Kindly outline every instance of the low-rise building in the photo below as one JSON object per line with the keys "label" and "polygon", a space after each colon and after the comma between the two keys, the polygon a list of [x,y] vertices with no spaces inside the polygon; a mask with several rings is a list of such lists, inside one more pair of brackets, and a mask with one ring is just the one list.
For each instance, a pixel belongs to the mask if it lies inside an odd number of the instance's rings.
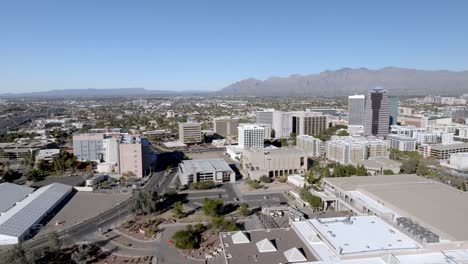
{"label": "low-rise building", "polygon": [[435,159],[444,160],[449,159],[450,155],[458,153],[468,152],[468,143],[457,143],[453,144],[440,144],[430,145],[424,144],[426,145],[421,145],[418,150],[422,155],[422,156],[426,158],[430,157]]}
{"label": "low-rise building", "polygon": [[468,152],[465,152],[461,153],[451,154],[449,159],[447,160],[441,160],[440,164],[448,169],[453,173],[460,176],[464,177],[468,177]]}
{"label": "low-rise building", "polygon": [[351,164],[356,165],[362,162],[363,160],[375,157],[388,157],[388,142],[384,140],[378,139],[374,137],[357,137],[352,136],[350,137],[337,137],[328,142],[327,143],[327,157],[329,160],[337,162],[343,164]]}
{"label": "low-rise building", "polygon": [[264,175],[270,177],[287,176],[287,175],[303,173],[307,171],[307,159],[308,155],[306,151],[298,148],[280,148],[278,149],[248,149],[244,150],[242,160],[243,169],[245,176],[249,177],[252,179],[258,179]]}
{"label": "low-rise building", "polygon": [[400,135],[394,135],[392,134],[387,137],[387,139],[389,142],[389,147],[393,149],[396,149],[400,151],[415,151],[416,149],[416,144],[417,140],[414,138],[409,137]]}
{"label": "low-rise building", "polygon": [[49,161],[47,162],[52,161],[60,156],[60,149],[40,149],[42,150],[38,150],[38,151],[35,158],[36,162],[39,162],[40,160]]}
{"label": "low-rise building", "polygon": [[198,160],[185,160],[180,163],[178,169],[178,176],[182,185],[189,185],[190,183],[205,182],[212,181],[216,183],[235,182],[236,178],[235,172],[232,169],[223,159],[202,159]]}

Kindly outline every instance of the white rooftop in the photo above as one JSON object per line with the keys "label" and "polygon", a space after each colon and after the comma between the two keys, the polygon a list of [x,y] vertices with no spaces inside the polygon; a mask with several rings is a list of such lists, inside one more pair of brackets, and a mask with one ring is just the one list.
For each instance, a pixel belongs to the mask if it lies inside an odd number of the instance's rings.
{"label": "white rooftop", "polygon": [[417,243],[376,216],[355,216],[348,219],[351,221],[345,221],[346,217],[316,219],[308,220],[319,233],[321,237],[329,243],[338,254],[342,255],[376,251],[380,251],[402,249],[416,249],[421,247]]}
{"label": "white rooftop", "polygon": [[39,220],[52,209],[68,194],[72,191],[72,187],[68,185],[58,183],[54,183],[41,188],[29,195],[27,197],[5,213],[0,216],[0,235],[12,237],[20,237],[29,231],[32,226],[38,223]]}

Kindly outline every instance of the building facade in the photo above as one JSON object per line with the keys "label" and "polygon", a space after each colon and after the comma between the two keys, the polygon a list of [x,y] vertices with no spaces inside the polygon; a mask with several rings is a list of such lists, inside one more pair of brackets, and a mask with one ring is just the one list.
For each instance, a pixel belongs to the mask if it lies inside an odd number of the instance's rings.
{"label": "building facade", "polygon": [[76,156],[78,160],[83,161],[101,161],[103,158],[103,146],[104,134],[81,134],[73,136],[73,148],[74,156]]}
{"label": "building facade", "polygon": [[185,160],[180,163],[178,169],[178,176],[182,185],[189,185],[190,183],[205,182],[211,181],[217,183],[231,182],[235,182],[236,178],[235,172],[231,168],[223,159],[204,159],[200,160]]}
{"label": "building facade", "polygon": [[262,176],[274,177],[291,175],[292,174],[299,174],[307,171],[307,157],[308,155],[306,151],[298,148],[281,148],[277,149],[266,150],[262,149],[245,149],[242,158],[242,162],[244,173],[244,175],[252,179],[258,179]]}
{"label": "building facade", "polygon": [[390,125],[397,125],[399,109],[399,98],[395,96],[391,96],[389,97],[390,119]]}
{"label": "building facade", "polygon": [[264,124],[273,125],[273,114],[275,110],[273,109],[263,109],[265,110],[260,110],[256,111],[256,124]]}
{"label": "building facade", "polygon": [[238,130],[237,128],[239,124],[239,120],[240,119],[236,118],[224,117],[226,118],[213,118],[214,133],[218,134],[219,136],[226,137],[230,137],[237,136],[238,134]]}
{"label": "building facade", "polygon": [[343,164],[350,164],[355,165],[359,164],[364,160],[371,158],[380,157],[388,157],[388,142],[386,141],[374,138],[356,137],[339,137],[328,142],[327,143],[327,158],[331,161],[337,162]]}
{"label": "building facade", "polygon": [[274,138],[289,138],[291,133],[292,133],[292,122],[293,112],[274,111],[276,112],[273,112],[273,123],[272,127],[274,132]]}
{"label": "building facade", "polygon": [[238,146],[241,148],[263,148],[264,146],[265,132],[266,131],[264,127],[254,124],[240,124],[238,127]]}
{"label": "building facade", "polygon": [[372,88],[368,93],[366,98],[365,109],[364,128],[364,132],[366,135],[379,136],[386,136],[389,132],[390,113],[389,104],[389,100],[388,96],[387,91],[381,88]]}
{"label": "building facade", "polygon": [[308,135],[312,136],[318,134],[327,128],[327,117],[317,112],[295,112],[292,117],[292,133],[295,133],[297,135]]}
{"label": "building facade", "polygon": [[389,142],[389,147],[393,149],[396,149],[400,151],[415,151],[416,149],[416,142],[417,142],[415,138],[399,135],[389,135],[387,138]]}
{"label": "building facade", "polygon": [[147,139],[142,137],[134,136],[126,136],[123,140],[119,147],[119,154],[120,162],[119,160],[120,170],[120,174],[127,174],[132,175],[137,178],[141,178],[147,175],[149,171],[150,167],[148,156],[149,154],[149,144]]}
{"label": "building facade", "polygon": [[319,157],[323,155],[324,153],[324,142],[323,142],[319,139],[312,136],[306,135],[301,135],[296,137],[296,145],[297,147],[306,151],[310,157]]}
{"label": "building facade", "polygon": [[362,126],[364,123],[365,100],[365,95],[353,95],[348,97],[348,124],[351,125],[357,125]]}
{"label": "building facade", "polygon": [[181,143],[188,144],[192,144],[201,143],[202,139],[201,125],[200,123],[192,122],[188,122],[186,123],[179,123],[179,140]]}

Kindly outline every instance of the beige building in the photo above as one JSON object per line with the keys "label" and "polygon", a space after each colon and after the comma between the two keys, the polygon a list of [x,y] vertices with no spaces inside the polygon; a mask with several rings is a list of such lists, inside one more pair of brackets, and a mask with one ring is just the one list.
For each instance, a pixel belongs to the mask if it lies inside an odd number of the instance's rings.
{"label": "beige building", "polygon": [[293,114],[292,121],[292,132],[298,135],[308,135],[312,136],[318,134],[327,128],[327,117],[322,114],[323,113],[317,112],[297,112]]}
{"label": "beige building", "polygon": [[201,143],[202,140],[201,125],[200,123],[192,122],[189,122],[185,123],[179,123],[179,141],[182,143],[186,144]]}
{"label": "beige building", "polygon": [[133,136],[126,136],[121,143],[119,147],[120,164],[120,174],[134,174],[135,177],[140,178],[145,177],[149,169],[148,152],[148,142],[146,138],[137,137]]}
{"label": "beige building", "polygon": [[244,176],[254,179],[258,179],[264,175],[271,177],[285,176],[287,175],[303,173],[307,171],[307,157],[308,155],[306,151],[298,148],[280,148],[278,149],[246,149],[243,154],[242,161],[242,167],[244,172]]}
{"label": "beige building", "polygon": [[310,157],[317,157],[321,156],[324,152],[324,143],[319,139],[312,136],[306,135],[301,135],[296,137],[296,145],[297,147],[306,151]]}
{"label": "beige building", "polygon": [[237,136],[237,128],[239,124],[239,119],[237,118],[226,117],[222,117],[220,118],[214,118],[213,120],[214,132],[220,136],[224,137],[230,137]]}

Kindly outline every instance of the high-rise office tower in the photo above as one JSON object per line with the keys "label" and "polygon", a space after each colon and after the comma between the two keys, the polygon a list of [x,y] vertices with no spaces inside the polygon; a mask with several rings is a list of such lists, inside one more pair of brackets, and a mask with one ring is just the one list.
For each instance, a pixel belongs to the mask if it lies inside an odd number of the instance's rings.
{"label": "high-rise office tower", "polygon": [[319,112],[297,112],[293,114],[292,121],[292,133],[295,133],[297,136],[302,135],[308,135],[312,136],[318,134],[327,128],[327,117],[323,115]]}
{"label": "high-rise office tower", "polygon": [[391,96],[389,97],[390,111],[390,125],[397,125],[397,122],[399,110],[399,98],[395,96]]}
{"label": "high-rise office tower", "polygon": [[217,134],[223,137],[233,136],[237,136],[237,132],[238,132],[237,128],[239,124],[239,119],[237,118],[226,117],[223,117],[219,118],[213,118],[214,132]]}
{"label": "high-rise office tower", "polygon": [[185,123],[179,123],[179,141],[185,144],[188,144],[199,143],[202,141],[201,130],[201,123],[192,122],[189,122]]}
{"label": "high-rise office tower", "polygon": [[262,109],[264,110],[260,110],[256,111],[256,124],[265,124],[272,125],[273,123],[273,114],[275,110],[273,109]]}
{"label": "high-rise office tower", "polygon": [[362,126],[364,123],[365,98],[365,95],[353,95],[348,97],[348,124],[351,125],[358,125]]}
{"label": "high-rise office tower", "polygon": [[389,134],[389,124],[390,120],[389,99],[387,91],[382,88],[378,87],[369,90],[366,99],[365,107],[364,128],[364,132],[366,135],[383,136]]}
{"label": "high-rise office tower", "polygon": [[292,120],[293,112],[288,112],[277,111],[273,112],[273,123],[272,127],[274,131],[275,136],[273,137],[278,138],[289,138],[291,133],[292,133]]}
{"label": "high-rise office tower", "polygon": [[265,128],[255,124],[240,124],[238,127],[238,146],[242,148],[263,148],[264,146],[265,132]]}

